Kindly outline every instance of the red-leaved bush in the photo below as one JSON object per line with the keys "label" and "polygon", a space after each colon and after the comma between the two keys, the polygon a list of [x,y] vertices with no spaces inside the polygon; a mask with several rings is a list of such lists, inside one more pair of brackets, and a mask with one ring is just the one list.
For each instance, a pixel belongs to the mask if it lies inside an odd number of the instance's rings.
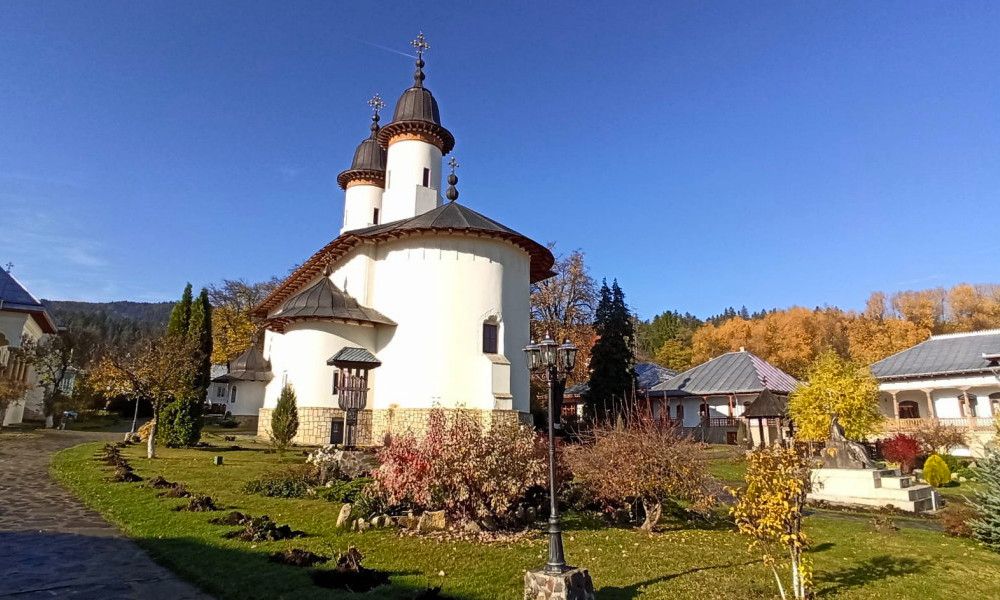
{"label": "red-leaved bush", "polygon": [[882,452],[883,456],[887,461],[899,463],[902,472],[907,474],[911,473],[918,457],[922,451],[922,447],[919,441],[913,437],[905,434],[896,434],[896,435],[883,441],[882,444]]}
{"label": "red-leaved bush", "polygon": [[440,409],[430,413],[428,431],[424,437],[416,437],[411,434],[397,435],[378,454],[380,466],[373,471],[376,490],[390,506],[408,506],[424,510],[444,510],[450,518],[460,520],[476,520],[490,518],[500,524],[511,521],[511,513],[531,488],[545,484],[547,475],[544,441],[529,428],[516,423],[495,423],[488,429],[483,428],[477,416],[471,413],[455,412],[448,416]]}

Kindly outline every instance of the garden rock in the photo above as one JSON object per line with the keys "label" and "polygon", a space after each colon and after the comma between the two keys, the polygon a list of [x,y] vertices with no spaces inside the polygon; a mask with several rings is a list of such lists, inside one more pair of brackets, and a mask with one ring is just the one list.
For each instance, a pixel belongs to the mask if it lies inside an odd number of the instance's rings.
{"label": "garden rock", "polygon": [[351,514],[352,504],[346,503],[341,507],[336,523],[336,528],[342,528],[347,526]]}
{"label": "garden rock", "polygon": [[442,531],[447,529],[447,522],[444,511],[429,511],[422,514],[418,521],[416,529],[421,532],[434,531]]}

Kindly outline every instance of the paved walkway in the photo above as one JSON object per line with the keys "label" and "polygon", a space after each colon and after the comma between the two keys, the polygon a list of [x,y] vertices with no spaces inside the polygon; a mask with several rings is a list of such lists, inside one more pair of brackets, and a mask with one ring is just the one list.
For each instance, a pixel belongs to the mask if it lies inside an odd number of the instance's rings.
{"label": "paved walkway", "polygon": [[148,555],[95,512],[83,506],[48,475],[52,454],[61,449],[89,441],[103,439],[120,439],[121,434],[49,430],[29,433],[0,433],[0,599],[34,600],[60,598],[83,600],[210,600],[212,599],[153,562]]}

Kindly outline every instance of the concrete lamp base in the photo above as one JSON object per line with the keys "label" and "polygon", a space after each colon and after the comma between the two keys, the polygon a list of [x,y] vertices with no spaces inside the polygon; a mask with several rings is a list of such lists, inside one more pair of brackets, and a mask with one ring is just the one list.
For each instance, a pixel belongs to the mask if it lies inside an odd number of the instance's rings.
{"label": "concrete lamp base", "polygon": [[560,574],[547,574],[543,568],[525,572],[524,600],[596,600],[592,579],[585,568],[571,568]]}

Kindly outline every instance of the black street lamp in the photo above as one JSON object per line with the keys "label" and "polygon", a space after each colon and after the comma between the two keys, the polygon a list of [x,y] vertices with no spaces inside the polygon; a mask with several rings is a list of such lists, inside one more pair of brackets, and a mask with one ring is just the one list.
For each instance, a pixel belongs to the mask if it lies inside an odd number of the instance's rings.
{"label": "black street lamp", "polygon": [[557,405],[555,395],[555,385],[560,378],[564,379],[573,370],[578,349],[566,339],[561,346],[546,333],[545,339],[538,343],[533,342],[524,349],[529,370],[533,372],[545,374],[548,386],[548,422],[549,456],[550,507],[549,524],[549,558],[544,570],[548,574],[561,574],[572,569],[566,565],[563,548],[557,503],[557,487],[555,461],[555,426]]}

